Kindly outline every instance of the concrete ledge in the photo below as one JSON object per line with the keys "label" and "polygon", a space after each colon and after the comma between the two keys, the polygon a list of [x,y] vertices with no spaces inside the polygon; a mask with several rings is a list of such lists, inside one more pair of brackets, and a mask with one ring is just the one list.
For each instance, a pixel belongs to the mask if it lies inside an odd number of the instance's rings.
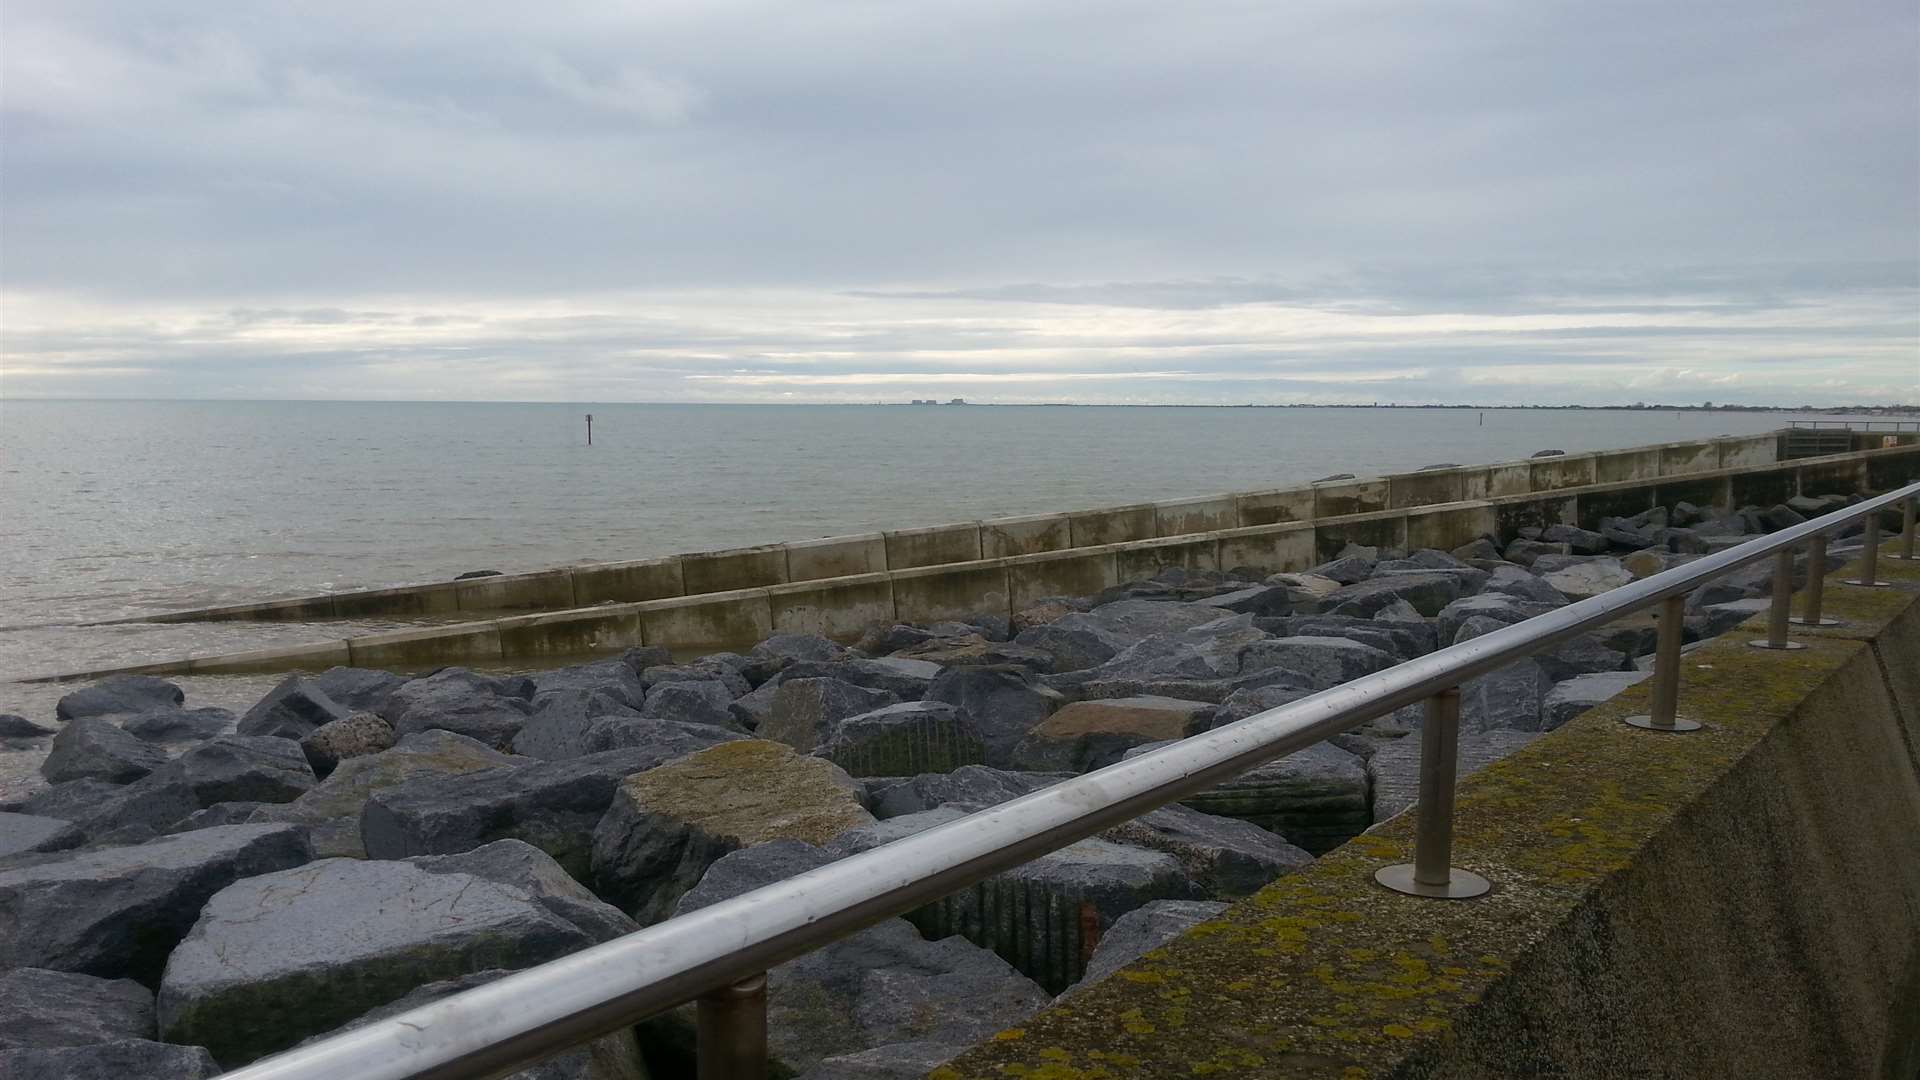
{"label": "concrete ledge", "polygon": [[860,535],[827,538],[786,544],[788,564],[787,577],[788,582],[801,582],[879,572],[888,570],[888,555],[885,537],[880,532]]}
{"label": "concrete ledge", "polygon": [[786,583],[787,577],[787,558],[783,545],[764,545],[709,552],[683,554],[679,556],[684,587],[688,596]]}
{"label": "concrete ledge", "polygon": [[1011,617],[1007,560],[986,560],[974,563],[892,572],[896,618],[903,621],[924,622],[964,619],[977,613]]}
{"label": "concrete ledge", "polygon": [[561,657],[623,650],[643,643],[642,620],[638,603],[503,618],[495,621],[503,658],[509,662],[546,657]]}
{"label": "concrete ledge", "polygon": [[1920,715],[1901,705],[1920,690],[1920,574],[1891,590],[1829,592],[1857,621],[1852,636],[1812,636],[1808,651],[1767,654],[1724,639],[1689,655],[1681,680],[1681,710],[1707,727],[1684,737],[1641,731],[1619,721],[1649,704],[1645,682],[1460,784],[1454,863],[1490,876],[1496,891],[1472,902],[1423,901],[1374,885],[1373,870],[1410,858],[1414,815],[1396,817],[1090,988],[934,1071],[936,1080],[1066,1077],[1136,1078],[1204,1075],[1325,1080],[1367,1077],[1616,1080],[1621,1077],[1907,1077],[1920,1055]]}
{"label": "concrete ledge", "polygon": [[1019,517],[988,519],[980,522],[981,552],[983,558],[1004,558],[1072,548],[1070,520],[1067,514],[1045,514]]}
{"label": "concrete ledge", "polygon": [[347,639],[351,664],[358,667],[387,668],[402,671],[419,670],[452,664],[495,664],[504,660],[499,631],[494,622],[476,622],[363,636]]}
{"label": "concrete ledge", "polygon": [[979,522],[962,523],[885,532],[886,568],[896,570],[977,561],[982,558]]}
{"label": "concrete ledge", "polygon": [[640,615],[643,644],[664,646],[678,653],[696,654],[732,649],[760,641],[773,632],[770,597],[767,589],[743,589],[697,596],[651,601],[636,605]]}
{"label": "concrete ledge", "polygon": [[797,582],[768,589],[772,632],[816,634],[844,642],[855,640],[869,627],[893,624],[897,620],[891,574],[875,573],[815,582]]}
{"label": "concrete ledge", "polygon": [[351,665],[352,659],[349,644],[345,639],[305,645],[223,654],[192,654],[174,674],[228,674],[300,670],[319,671],[330,667]]}
{"label": "concrete ledge", "polygon": [[644,601],[684,595],[685,588],[680,557],[675,555],[661,558],[583,565],[572,568],[577,603],[585,604],[609,602],[623,603]]}
{"label": "concrete ledge", "polygon": [[1073,547],[1092,547],[1156,537],[1157,522],[1154,504],[1143,503],[1069,513],[1070,536]]}

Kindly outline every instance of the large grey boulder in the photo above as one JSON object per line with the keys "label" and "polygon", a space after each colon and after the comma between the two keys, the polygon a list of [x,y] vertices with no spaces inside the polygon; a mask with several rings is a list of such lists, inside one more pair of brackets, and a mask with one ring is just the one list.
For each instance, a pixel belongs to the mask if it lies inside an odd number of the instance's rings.
{"label": "large grey boulder", "polygon": [[1190,602],[1191,606],[1219,611],[1223,614],[1251,614],[1264,617],[1283,616],[1290,613],[1292,607],[1291,596],[1286,586],[1262,584],[1234,590]]}
{"label": "large grey boulder", "polygon": [[60,851],[77,846],[85,840],[85,834],[71,822],[57,818],[7,812],[0,814],[0,859],[23,853]]}
{"label": "large grey boulder", "polygon": [[1093,668],[1111,659],[1122,646],[1113,634],[1085,625],[1065,624],[1057,621],[1025,628],[1014,638],[1014,643],[1040,652],[1049,658],[1044,670],[1057,673]]}
{"label": "large grey boulder", "polygon": [[810,753],[830,737],[835,722],[895,703],[900,699],[891,692],[871,689],[836,678],[800,678],[783,680],[772,702],[770,713],[754,732],[759,738],[783,743],[803,753]]}
{"label": "large grey boulder", "polygon": [[519,838],[546,852],[577,878],[587,879],[594,826],[607,810],[621,781],[672,759],[657,747],[636,747],[563,760],[504,767],[477,773],[423,776],[372,794],[361,817],[361,836],[368,856],[376,859],[463,852],[498,839]]}
{"label": "large grey boulder", "polygon": [[533,709],[529,698],[533,685],[530,680],[497,678],[481,675],[463,668],[448,668],[403,684],[392,692],[378,714],[389,722],[399,737],[433,729],[452,731],[502,750],[507,750]]}
{"label": "large grey boulder", "polygon": [[109,721],[95,717],[70,720],[54,739],[48,756],[39,770],[52,783],[91,778],[116,783],[128,783],[143,777],[166,762],[167,756],[163,749],[132,736]]}
{"label": "large grey boulder", "polygon": [[465,873],[436,873],[407,863],[330,859],[292,869],[250,877],[226,886],[208,900],[191,932],[168,957],[158,996],[158,1018],[163,1038],[206,1046],[225,1065],[236,1066],[331,1029],[428,982],[490,969],[527,967],[591,945],[592,939],[521,890]]}
{"label": "large grey boulder", "polygon": [[382,670],[337,666],[326,670],[313,678],[314,683],[333,701],[352,710],[379,713],[392,692],[407,681],[404,677]]}
{"label": "large grey boulder", "polygon": [[130,977],[153,986],[170,950],[188,932],[206,899],[235,880],[299,865],[310,857],[304,830],[290,824],[223,826],[162,837],[140,845],[17,857],[0,871],[0,967],[33,966],[113,978]]}
{"label": "large grey boulder", "polygon": [[297,740],[306,736],[322,725],[352,715],[352,709],[333,700],[315,681],[304,676],[296,675],[287,677],[242,716],[236,727],[237,734],[253,736],[271,736]]}
{"label": "large grey boulder", "polygon": [[184,692],[175,684],[152,676],[136,675],[112,675],[95,684],[62,696],[56,704],[56,718],[65,721],[116,714],[129,714],[177,707],[184,701]]}
{"label": "large grey boulder", "polygon": [[1533,601],[1506,592],[1489,592],[1461,598],[1448,604],[1434,619],[1439,639],[1443,644],[1451,645],[1461,640],[1461,627],[1474,618],[1488,619],[1501,625],[1511,625],[1553,610],[1556,605]]}
{"label": "large grey boulder", "polygon": [[1440,639],[1434,624],[1423,619],[1417,622],[1330,615],[1306,615],[1269,620],[1256,620],[1256,626],[1276,637],[1308,636],[1313,637],[1342,637],[1381,649],[1401,660],[1411,659],[1434,651],[1439,647]]}
{"label": "large grey boulder", "polygon": [[860,802],[858,785],[842,770],[824,759],[800,755],[786,745],[765,740],[749,740],[713,747],[624,780],[592,832],[592,879],[597,893],[647,925],[668,916],[683,893],[694,886],[712,863],[731,850],[781,838],[817,843],[873,819]]}
{"label": "large grey boulder", "polygon": [[[1594,557],[1578,562],[1571,562],[1546,571],[1541,575],[1546,583],[1571,600],[1588,599],[1632,582],[1634,576],[1617,559],[1609,557]],[[1536,561],[1536,567],[1547,558]]]}
{"label": "large grey boulder", "polygon": [[1006,771],[982,765],[970,765],[945,773],[931,773],[910,777],[891,778],[869,784],[869,800],[875,817],[885,819],[930,810],[948,803],[992,805],[1036,791],[1070,777],[1069,773],[1039,773]]}
{"label": "large grey boulder", "polygon": [[516,754],[550,760],[574,757],[590,752],[585,745],[586,733],[602,718],[640,719],[640,713],[630,705],[624,697],[595,690],[566,689],[539,693],[533,700],[534,711],[514,737],[511,748]]}
{"label": "large grey boulder", "polygon": [[1017,742],[1036,726],[1067,703],[1060,691],[1035,683],[1024,670],[1010,666],[971,665],[945,669],[932,680],[923,699],[953,704],[974,721],[985,744],[985,762],[1005,767]]}
{"label": "large grey boulder", "polygon": [[130,979],[107,979],[89,975],[24,966],[0,973],[0,1050],[34,1047],[77,1046],[126,1039],[151,1039],[155,1034],[154,994],[149,989]]}
{"label": "large grey boulder", "polygon": [[1307,573],[1345,585],[1351,585],[1367,580],[1373,573],[1378,560],[1373,556],[1362,552],[1342,556],[1312,568]]}
{"label": "large grey boulder", "polygon": [[1344,587],[1323,599],[1322,610],[1327,613],[1369,618],[1396,601],[1405,601],[1424,616],[1434,616],[1448,603],[1463,594],[1462,578],[1454,574],[1441,571],[1415,571],[1381,575]]}
{"label": "large grey boulder", "polygon": [[191,709],[180,708],[149,711],[119,718],[119,725],[125,732],[145,741],[171,746],[198,742],[233,730],[237,719],[230,710],[216,707],[199,707]]}
{"label": "large grey boulder", "polygon": [[845,647],[822,636],[806,634],[775,634],[755,645],[748,653],[749,662],[741,672],[756,688],[794,663],[802,661],[835,662],[851,658],[853,653]]}
{"label": "large grey boulder", "polygon": [[1101,605],[1088,612],[1066,615],[1051,624],[1071,628],[1087,628],[1101,634],[1118,649],[1152,636],[1177,633],[1220,619],[1221,612],[1184,604],[1172,604],[1160,601],[1129,599]]}
{"label": "large grey boulder", "polygon": [[[1375,823],[1383,822],[1414,806],[1418,800],[1421,757],[1421,739],[1417,734],[1387,745],[1368,760],[1367,769],[1373,790],[1373,819]],[[1538,738],[1539,732],[1509,730],[1469,731],[1463,729],[1459,734],[1456,779],[1464,779]]]}
{"label": "large grey boulder", "polygon": [[554,914],[581,930],[596,943],[607,941],[639,929],[639,925],[616,908],[604,902],[566,872],[564,868],[544,852],[518,839],[499,840],[459,854],[415,857],[405,861],[433,873],[460,873],[521,889]]}
{"label": "large grey boulder", "polygon": [[718,680],[683,680],[656,685],[648,695],[639,713],[644,718],[703,724],[744,731],[744,727],[735,718],[730,708],[735,698],[725,683]]}
{"label": "large grey boulder", "polygon": [[1277,878],[1311,863],[1312,856],[1286,839],[1262,827],[1230,817],[1213,815],[1178,804],[1162,807],[1109,828],[1098,835],[1102,840],[1172,855],[1200,893],[1218,898],[1246,897]]}
{"label": "large grey boulder", "polygon": [[1069,989],[1070,993],[1099,982],[1148,953],[1177,938],[1193,927],[1218,916],[1230,906],[1226,902],[1187,900],[1162,900],[1149,903],[1118,918],[1104,936],[1087,964],[1082,980]]}
{"label": "large grey boulder", "polygon": [[398,736],[384,719],[371,713],[357,712],[347,717],[324,724],[300,740],[299,745],[316,776],[323,777],[331,773],[343,759],[374,754],[391,748],[398,742]]}
{"label": "large grey boulder", "polygon": [[1539,538],[1545,543],[1566,543],[1575,555],[1600,555],[1608,551],[1608,540],[1600,533],[1565,524],[1556,524],[1547,527]]}
{"label": "large grey boulder", "polygon": [[89,834],[98,837],[116,829],[144,825],[160,831],[197,811],[227,802],[284,803],[297,799],[313,787],[317,780],[298,744],[282,737],[225,735],[191,749],[105,800],[83,824]]}
{"label": "large grey boulder", "polygon": [[1009,759],[1015,769],[1033,772],[1088,772],[1118,761],[1127,749],[1146,743],[1183,738],[1204,728],[1211,711],[1206,704],[1165,697],[1140,696],[1126,698],[1076,702],[1059,710],[1027,734],[1014,748]]}
{"label": "large grey boulder", "polygon": [[1553,679],[1538,659],[1524,658],[1507,664],[1493,671],[1466,681],[1461,687],[1461,730],[1482,731],[1504,729],[1538,732],[1542,730],[1545,699],[1553,687]]}
{"label": "large grey boulder", "polygon": [[1277,668],[1298,677],[1315,689],[1325,689],[1393,666],[1398,660],[1394,655],[1369,645],[1342,637],[1297,636],[1259,641],[1247,646],[1241,654],[1241,671],[1246,672]]}
{"label": "large grey boulder", "polygon": [[169,1080],[197,1080],[216,1076],[222,1071],[206,1048],[170,1044],[141,1039],[125,1039],[86,1045],[0,1050],[0,1075],[12,1080],[102,1080],[106,1078],[165,1078]]}
{"label": "large grey boulder", "polygon": [[1635,670],[1580,674],[1555,685],[1545,698],[1542,711],[1542,731],[1550,731],[1556,729],[1574,717],[1616,696],[1628,688],[1650,677],[1651,672]]}
{"label": "large grey boulder", "polygon": [[595,720],[580,738],[581,755],[596,754],[616,750],[642,748],[653,750],[662,760],[671,760],[722,743],[747,739],[747,735],[732,728],[667,720],[655,720],[636,717],[610,716]]}
{"label": "large grey boulder", "polygon": [[756,731],[770,716],[781,685],[786,681],[808,678],[832,678],[869,689],[890,692],[902,701],[917,700],[923,697],[931,682],[943,670],[942,665],[929,661],[898,657],[856,658],[833,661],[798,660],[791,663],[748,694],[735,700],[729,707],[735,718],[746,729]]}
{"label": "large grey boulder", "polygon": [[1147,637],[1129,645],[1097,669],[1098,680],[1212,680],[1241,674],[1243,652],[1249,645],[1266,640],[1267,634],[1255,626],[1253,615],[1225,616],[1196,627]]}
{"label": "large grey boulder", "polygon": [[1368,775],[1362,759],[1326,741],[1258,766],[1246,773],[1182,800],[1183,804],[1205,814],[1238,820],[1270,831],[1314,855],[1323,854],[1365,830],[1372,822]]}
{"label": "large grey boulder", "polygon": [[25,745],[29,741],[54,735],[57,731],[34,723],[17,714],[9,713],[0,713],[0,740],[10,747]]}
{"label": "large grey boulder", "polygon": [[[506,1080],[647,1080],[648,1076],[633,1028],[622,1028],[614,1033],[573,1048],[537,1064],[507,1075]],[[510,974],[507,970],[496,968],[425,984],[393,1001],[374,1009],[336,1030],[309,1037],[306,1042],[316,1041],[403,1014],[461,992],[479,987]]]}
{"label": "large grey boulder", "polygon": [[[956,936],[929,942],[903,919],[890,919],[770,970],[768,980],[769,1052],[776,1070],[806,1070],[830,1058],[861,1053],[872,1047],[915,1042],[965,1047],[1022,1022],[1049,1002],[1047,994],[997,956]],[[778,840],[730,853],[719,860],[677,906],[674,914],[684,914],[830,862],[833,856],[807,843]],[[650,1059],[661,1050],[690,1048],[693,1009],[685,1007],[645,1023],[642,1037],[650,1046]]]}
{"label": "large grey boulder", "polygon": [[254,811],[251,819],[293,822],[307,827],[315,857],[366,857],[359,818],[371,795],[423,776],[464,774],[525,762],[466,737],[445,731],[432,730],[408,736],[388,751],[343,760],[327,778],[291,802]]}
{"label": "large grey boulder", "polygon": [[979,727],[962,710],[940,701],[903,702],[835,722],[828,739],[813,751],[856,777],[942,772],[985,761],[986,749]]}
{"label": "large grey boulder", "polygon": [[1625,653],[1612,647],[1590,632],[1581,634],[1558,644],[1548,651],[1536,654],[1534,658],[1552,681],[1559,682],[1580,675],[1621,671],[1628,666],[1628,658]]}
{"label": "large grey boulder", "polygon": [[531,695],[537,709],[542,698],[553,693],[592,694],[607,697],[631,709],[639,709],[645,700],[645,687],[637,671],[621,659],[613,658],[536,673],[530,676],[533,687]]}
{"label": "large grey boulder", "polygon": [[730,663],[724,654],[699,658],[692,662],[677,665],[667,664],[651,666],[642,670],[641,677],[650,694],[656,686],[673,682],[688,681],[720,681],[730,694],[737,698],[748,693],[753,687],[740,670],[746,659],[737,657],[741,664]]}
{"label": "large grey boulder", "polygon": [[97,813],[100,806],[120,791],[123,785],[96,779],[82,779],[55,783],[28,796],[19,806],[19,812],[74,822],[81,822]]}

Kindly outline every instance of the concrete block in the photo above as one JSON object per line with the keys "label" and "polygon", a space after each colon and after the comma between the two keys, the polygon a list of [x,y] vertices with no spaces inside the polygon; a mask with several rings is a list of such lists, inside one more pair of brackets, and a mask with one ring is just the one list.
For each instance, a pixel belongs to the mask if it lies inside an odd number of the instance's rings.
{"label": "concrete block", "polygon": [[985,613],[1011,617],[1007,560],[984,560],[979,562],[892,572],[896,617],[903,622],[926,622],[963,619],[970,615]]}
{"label": "concrete block", "polygon": [[513,610],[558,610],[574,607],[577,603],[571,570],[559,569],[534,573],[492,576],[459,580],[454,583],[457,606],[463,612]]}
{"label": "concrete block", "polygon": [[352,666],[407,671],[423,670],[453,664],[493,664],[503,659],[498,628],[494,622],[484,621],[419,628],[351,638],[347,641]]}
{"label": "concrete block", "polygon": [[1268,573],[1301,571],[1315,564],[1315,537],[1316,525],[1307,523],[1286,524],[1227,530],[1218,534],[1217,557],[1220,569],[1228,570],[1242,565],[1264,569]]}
{"label": "concrete block", "polygon": [[1006,561],[1012,609],[1021,610],[1041,598],[1049,596],[1091,596],[1120,582],[1116,569],[1115,553],[1112,547],[1094,549],[1079,549],[1023,557]]}
{"label": "concrete block", "polygon": [[675,653],[688,656],[717,651],[743,650],[772,634],[772,617],[768,589],[754,588],[651,601],[639,604],[644,645],[667,647]]}
{"label": "concrete block", "polygon": [[1217,494],[1155,503],[1155,536],[1170,537],[1212,532],[1239,527],[1236,499],[1232,494]]}
{"label": "concrete block", "polygon": [[1778,458],[1779,435],[1776,431],[1760,435],[1713,439],[1719,469],[1774,463]]}
{"label": "concrete block", "polygon": [[1532,461],[1503,463],[1488,468],[1487,497],[1497,497],[1523,494],[1531,492]]}
{"label": "concrete block", "polygon": [[679,556],[684,587],[688,596],[753,588],[785,583],[787,579],[787,552],[784,545],[766,545],[708,552],[686,553]]}
{"label": "concrete block", "polygon": [[166,623],[217,621],[311,621],[335,618],[334,594],[256,603],[228,605],[170,613],[133,620],[111,620],[115,623],[131,621]]}
{"label": "concrete block", "polygon": [[1667,476],[1709,471],[1719,468],[1719,449],[1709,442],[1681,442],[1665,444],[1660,447],[1660,475]]}
{"label": "concrete block", "polygon": [[1611,483],[1654,479],[1661,475],[1662,450],[1659,446],[1595,454],[1595,483]]}
{"label": "concrete block", "polygon": [[1004,558],[1066,549],[1072,546],[1069,516],[1064,514],[1044,514],[990,519],[979,522],[982,558]]}
{"label": "concrete block", "polygon": [[801,582],[882,572],[888,569],[888,558],[885,538],[880,532],[786,543],[788,563],[787,581]]}
{"label": "concrete block", "polygon": [[1236,496],[1239,528],[1311,520],[1315,514],[1314,488],[1304,487],[1242,493]]}
{"label": "concrete block", "polygon": [[1072,546],[1077,548],[1103,545],[1155,538],[1157,525],[1153,504],[1143,503],[1124,506],[1073,512],[1069,514]]}
{"label": "concrete block", "polygon": [[1491,496],[1491,468],[1474,466],[1458,469],[1461,480],[1460,492],[1462,500],[1471,501],[1485,500]]}
{"label": "concrete block", "polygon": [[1314,485],[1314,519],[1376,512],[1389,509],[1390,483],[1385,479],[1346,480]]}
{"label": "concrete block", "polygon": [[509,661],[549,657],[561,657],[618,651],[643,644],[642,624],[638,604],[624,604],[503,618],[496,620],[503,658]]}
{"label": "concrete block", "polygon": [[685,593],[680,556],[658,558],[576,566],[572,568],[576,602],[583,605],[608,602],[627,603],[674,597]]}
{"label": "concrete block", "polygon": [[1483,502],[1456,506],[1415,509],[1408,512],[1406,519],[1406,546],[1408,550],[1432,549],[1447,551],[1464,545],[1481,536],[1495,533],[1499,524],[1493,504]]}
{"label": "concrete block", "polygon": [[193,654],[185,662],[185,674],[221,674],[302,670],[319,671],[334,666],[346,666],[352,662],[349,647],[346,640],[335,640],[310,644],[221,654]]}
{"label": "concrete block", "polygon": [[1543,492],[1593,484],[1596,466],[1593,454],[1581,454],[1531,460],[1530,466],[1531,472],[1530,491]]}
{"label": "concrete block", "polygon": [[345,619],[376,617],[400,617],[453,614],[459,611],[456,587],[452,581],[432,584],[333,594],[334,617]]}
{"label": "concrete block", "polygon": [[841,641],[852,641],[869,627],[889,625],[896,620],[892,578],[888,573],[873,573],[775,586],[768,589],[772,633],[815,634]]}
{"label": "concrete block", "polygon": [[1313,523],[1315,555],[1313,564],[1334,559],[1349,543],[1400,551],[1407,550],[1407,514],[1401,510],[1359,515],[1353,515],[1333,520],[1317,520]]}
{"label": "concrete block", "polygon": [[955,563],[977,561],[982,558],[979,522],[968,522],[914,529],[893,531],[885,534],[887,568],[894,570],[945,565]]}
{"label": "concrete block", "polygon": [[1179,566],[1191,569],[1219,570],[1218,537],[1139,541],[1110,546],[1115,558],[1115,575],[1118,582],[1137,581],[1152,577],[1166,567]]}
{"label": "concrete block", "polygon": [[1461,501],[1464,497],[1462,490],[1462,478],[1459,468],[1398,474],[1386,478],[1389,485],[1389,508],[1402,509]]}

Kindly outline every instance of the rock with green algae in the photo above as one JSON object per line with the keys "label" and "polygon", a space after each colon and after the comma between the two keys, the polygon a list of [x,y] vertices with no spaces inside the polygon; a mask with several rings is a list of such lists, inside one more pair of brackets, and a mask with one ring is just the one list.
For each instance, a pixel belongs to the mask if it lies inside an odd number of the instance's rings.
{"label": "rock with green algae", "polygon": [[552,912],[526,891],[466,873],[437,873],[402,862],[332,859],[236,881],[209,898],[191,932],[168,958],[158,997],[159,1028],[166,1040],[206,1046],[223,1065],[237,1066],[337,1026],[424,983],[493,968],[521,968],[565,955],[594,943],[588,934]]}
{"label": "rock with green algae", "polygon": [[591,866],[596,892],[646,925],[666,917],[713,863],[730,851],[777,838],[822,843],[845,830],[874,821],[859,799],[860,786],[839,767],[821,758],[806,756],[781,743],[756,739],[723,743],[624,780],[593,832]]}

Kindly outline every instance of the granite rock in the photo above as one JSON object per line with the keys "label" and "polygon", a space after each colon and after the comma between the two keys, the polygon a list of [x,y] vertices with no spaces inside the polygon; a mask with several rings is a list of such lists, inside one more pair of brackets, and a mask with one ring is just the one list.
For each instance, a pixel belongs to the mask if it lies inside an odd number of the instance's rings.
{"label": "granite rock", "polygon": [[111,675],[92,685],[62,696],[56,704],[56,717],[62,721],[116,714],[136,713],[178,707],[184,700],[184,693],[178,685],[152,676],[136,675]]}
{"label": "granite rock", "polygon": [[166,762],[168,756],[160,747],[136,738],[109,721],[98,717],[84,717],[69,721],[54,738],[51,749],[40,770],[49,781],[56,783],[84,779],[102,780],[114,783],[128,783],[145,776]]}

